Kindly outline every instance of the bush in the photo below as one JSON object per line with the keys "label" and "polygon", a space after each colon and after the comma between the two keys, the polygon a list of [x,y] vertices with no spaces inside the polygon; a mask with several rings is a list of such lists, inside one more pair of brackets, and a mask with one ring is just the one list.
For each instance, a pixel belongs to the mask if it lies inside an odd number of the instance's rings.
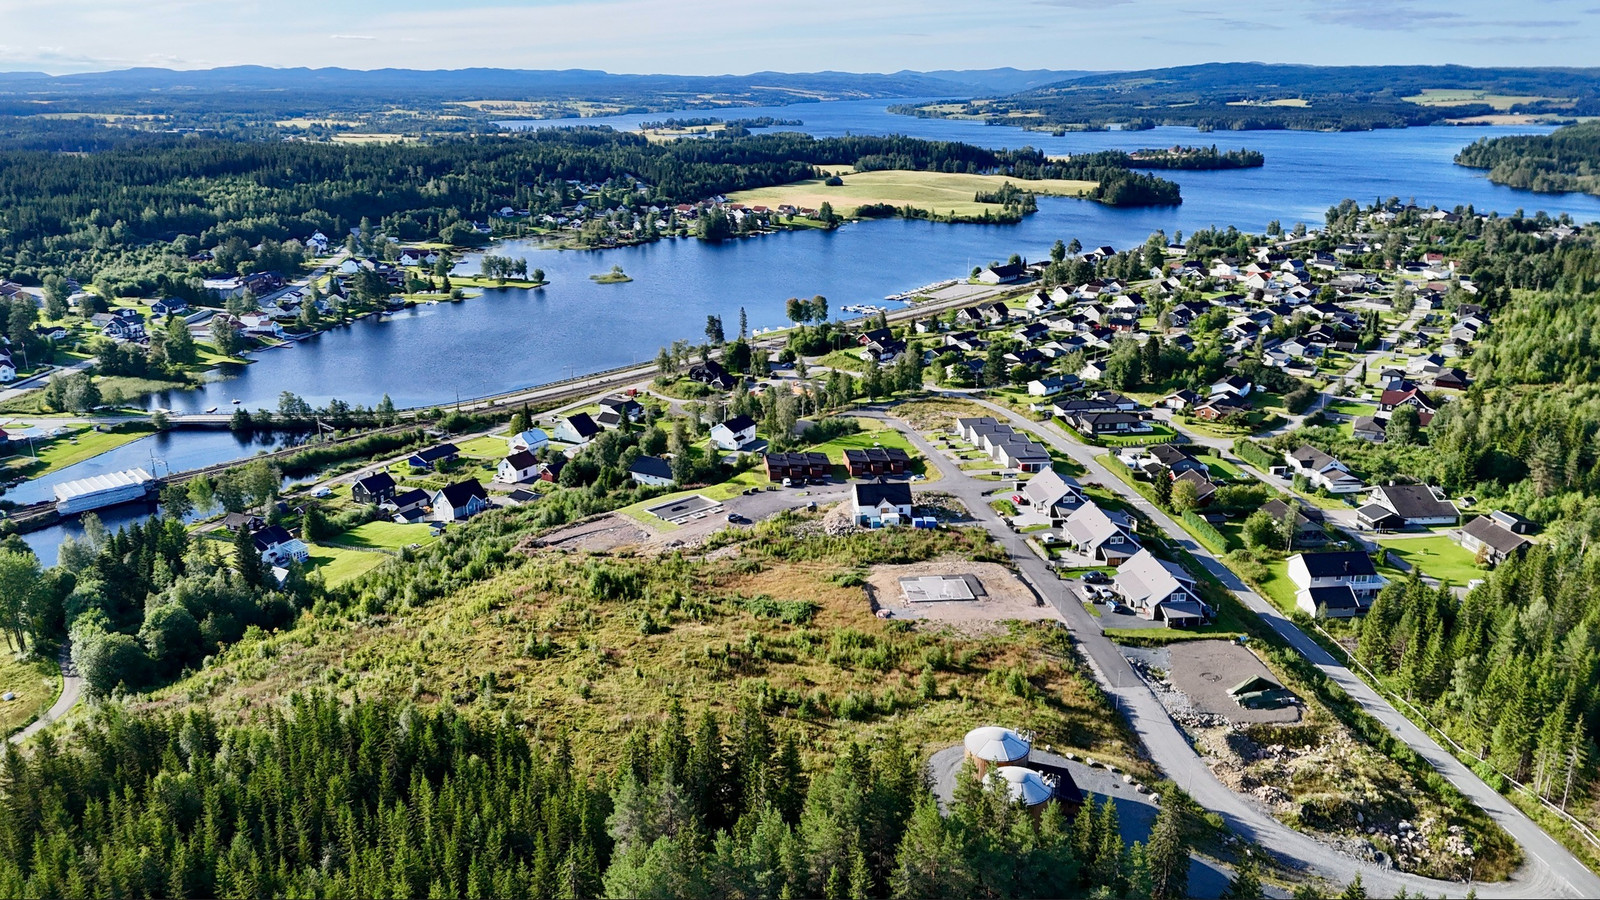
{"label": "bush", "polygon": [[1185,510],[1182,514],[1181,518],[1194,534],[1214,552],[1223,553],[1227,551],[1228,543],[1225,537],[1213,526],[1194,510]]}

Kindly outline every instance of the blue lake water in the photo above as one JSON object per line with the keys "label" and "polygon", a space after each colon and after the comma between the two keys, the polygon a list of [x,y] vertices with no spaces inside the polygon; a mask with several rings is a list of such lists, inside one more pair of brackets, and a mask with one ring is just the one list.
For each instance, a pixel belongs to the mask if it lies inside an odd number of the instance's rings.
{"label": "blue lake water", "polygon": [[[797,231],[714,244],[687,239],[602,251],[557,251],[526,241],[496,245],[494,254],[524,257],[552,282],[537,290],[497,289],[463,303],[430,305],[340,328],[288,348],[268,351],[200,390],[152,396],[146,404],[192,413],[215,407],[276,408],[281,391],[296,393],[316,406],[335,398],[372,407],[387,393],[398,406],[441,405],[652,358],[659,347],[678,339],[701,340],[707,314],[720,315],[731,331],[743,306],[753,328],[783,324],[784,299],[823,294],[835,310],[850,303],[879,303],[887,295],[967,273],[972,267],[1016,253],[1038,259],[1056,239],[1123,248],[1143,242],[1150,234],[1228,225],[1259,232],[1270,222],[1321,224],[1327,209],[1348,197],[1364,204],[1390,196],[1445,208],[1472,204],[1478,211],[1566,213],[1581,222],[1600,221],[1600,196],[1536,194],[1492,185],[1482,172],[1453,165],[1454,153],[1477,138],[1545,131],[1549,128],[1436,127],[1335,134],[1285,131],[1201,133],[1189,127],[1054,135],[968,121],[920,119],[887,114],[885,101],[851,101],[726,111],[727,119],[768,115],[803,119],[800,130],[819,136],[895,133],[1003,148],[1034,146],[1054,155],[1101,150],[1202,144],[1261,150],[1266,166],[1244,171],[1162,173],[1181,183],[1184,203],[1174,208],[1119,209],[1068,198],[1040,198],[1038,213],[1013,226],[949,225],[896,219],[853,224],[833,232]],[[218,462],[251,452],[211,434],[179,433],[163,447],[175,469]],[[57,477],[68,479],[143,463],[149,454],[133,444],[121,454],[73,467]],[[522,124],[532,127],[607,125],[627,130],[670,113]],[[635,280],[604,286],[589,279],[617,265]],[[476,257],[466,258],[461,270],[475,271]]]}

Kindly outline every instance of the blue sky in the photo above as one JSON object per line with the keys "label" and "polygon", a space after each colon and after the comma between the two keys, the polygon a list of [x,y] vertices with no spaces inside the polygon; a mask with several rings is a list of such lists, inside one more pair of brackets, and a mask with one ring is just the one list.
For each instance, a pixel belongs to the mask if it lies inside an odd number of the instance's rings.
{"label": "blue sky", "polygon": [[973,68],[1135,69],[1223,60],[1344,64],[1600,65],[1600,0],[1257,0],[1237,5],[1208,0],[834,0],[354,0],[0,0],[0,69],[64,73],[143,66],[202,68],[239,64],[363,68],[597,68],[617,72],[705,74],[781,71]]}

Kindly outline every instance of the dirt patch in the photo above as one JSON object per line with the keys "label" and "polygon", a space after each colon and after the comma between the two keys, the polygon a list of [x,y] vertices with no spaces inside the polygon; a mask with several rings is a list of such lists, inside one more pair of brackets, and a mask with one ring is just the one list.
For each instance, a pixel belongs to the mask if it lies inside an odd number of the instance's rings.
{"label": "dirt patch", "polygon": [[1283,695],[1288,702],[1276,708],[1248,708],[1238,705],[1227,690],[1253,677],[1263,677],[1278,682],[1264,664],[1247,648],[1229,641],[1194,641],[1175,644],[1169,648],[1171,678],[1177,690],[1181,691],[1199,711],[1223,717],[1234,723],[1293,723],[1302,719],[1298,699],[1284,691]]}
{"label": "dirt patch", "polygon": [[[867,580],[870,595],[879,608],[888,610],[894,618],[902,618],[936,627],[947,626],[962,633],[974,635],[1004,632],[1003,623],[1009,620],[1062,620],[1053,607],[1039,604],[1032,590],[1007,568],[997,563],[977,563],[960,557],[951,557],[918,564],[876,566]],[[900,578],[933,575],[974,575],[981,583],[985,595],[969,601],[907,602],[900,586]]]}
{"label": "dirt patch", "polygon": [[565,526],[523,543],[518,549],[527,552],[543,549],[552,549],[587,552],[608,552],[624,546],[639,545],[651,539],[652,535],[637,523],[625,517],[617,515],[606,515],[598,518]]}
{"label": "dirt patch", "polygon": [[919,431],[926,433],[942,428],[953,428],[955,418],[979,417],[991,414],[986,408],[970,401],[940,398],[940,399],[915,400],[902,403],[888,410],[889,415],[906,421]]}

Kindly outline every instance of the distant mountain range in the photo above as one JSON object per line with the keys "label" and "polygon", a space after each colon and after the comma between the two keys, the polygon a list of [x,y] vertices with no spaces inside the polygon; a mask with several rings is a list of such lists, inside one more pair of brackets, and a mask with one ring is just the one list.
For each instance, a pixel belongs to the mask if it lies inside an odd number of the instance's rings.
{"label": "distant mountain range", "polygon": [[681,93],[739,94],[764,91],[871,97],[963,96],[1023,91],[1089,74],[1081,71],[996,69],[980,70],[903,71],[887,74],[824,71],[811,73],[758,72],[746,75],[691,76],[660,74],[615,74],[593,69],[521,70],[478,68],[451,70],[235,67],[200,70],[144,68],[55,76],[34,72],[0,73],[0,94],[24,92],[61,96],[94,96],[161,91],[208,92],[339,91],[429,98],[527,100],[556,98],[575,99]]}

